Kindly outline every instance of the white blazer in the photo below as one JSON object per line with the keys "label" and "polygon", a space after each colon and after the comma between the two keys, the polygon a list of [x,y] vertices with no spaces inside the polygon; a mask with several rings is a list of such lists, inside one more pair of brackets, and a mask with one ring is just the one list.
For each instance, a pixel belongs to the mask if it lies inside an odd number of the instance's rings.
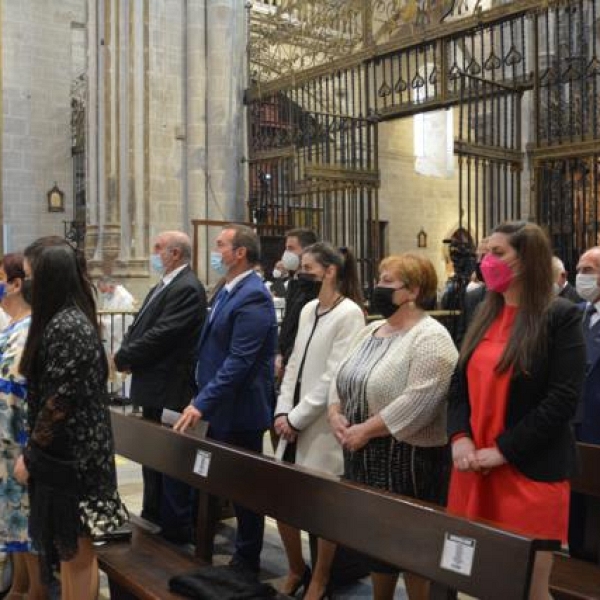
{"label": "white blazer", "polygon": [[[329,426],[327,415],[329,385],[337,371],[338,364],[345,354],[351,341],[365,325],[364,312],[354,301],[345,298],[329,312],[317,317],[318,299],[307,303],[301,313],[293,351],[287,365],[275,412],[276,416],[286,414],[292,427],[299,430],[296,451],[296,464],[323,471],[335,475],[341,475],[343,471],[343,453]],[[293,406],[294,394],[300,366],[308,344],[301,380],[299,404]]]}

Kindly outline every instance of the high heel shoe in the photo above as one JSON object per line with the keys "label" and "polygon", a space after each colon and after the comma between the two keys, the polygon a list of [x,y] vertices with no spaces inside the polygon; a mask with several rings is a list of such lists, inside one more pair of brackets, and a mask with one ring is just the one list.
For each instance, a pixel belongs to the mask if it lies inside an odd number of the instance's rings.
{"label": "high heel shoe", "polygon": [[[333,598],[332,587],[329,582],[319,597],[319,600],[326,600],[324,599],[332,600]],[[303,598],[306,598],[308,590],[308,585],[305,589],[304,593]]]}
{"label": "high heel shoe", "polygon": [[310,583],[312,575],[311,569],[307,566],[305,566],[304,572],[299,580],[295,584],[292,589],[288,592],[281,592],[290,597],[295,597],[298,592],[302,589],[306,592]]}

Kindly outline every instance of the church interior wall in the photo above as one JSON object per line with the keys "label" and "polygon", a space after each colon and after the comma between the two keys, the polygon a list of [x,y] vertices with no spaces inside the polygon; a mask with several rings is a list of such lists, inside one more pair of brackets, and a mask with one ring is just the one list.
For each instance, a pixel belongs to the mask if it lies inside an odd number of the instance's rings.
{"label": "church interior wall", "polygon": [[[5,231],[5,249],[11,251],[21,249],[38,236],[51,234],[64,235],[63,221],[71,218],[73,211],[70,108],[70,89],[74,64],[80,57],[74,56],[71,41],[73,23],[85,23],[85,2],[81,0],[62,0],[58,2],[47,0],[26,0],[1,2],[2,34],[2,90],[3,98],[2,191]],[[65,212],[48,213],[46,194],[56,183],[65,194]]]}
{"label": "church interior wall", "polygon": [[[406,118],[380,123],[379,134],[379,166],[381,173],[381,185],[379,193],[380,208],[379,215],[380,220],[388,222],[388,236],[389,253],[416,252],[424,255],[432,261],[438,276],[438,286],[441,290],[449,274],[449,266],[447,260],[447,249],[442,241],[457,227],[458,183],[458,170],[456,157],[453,159],[455,166],[452,175],[434,176],[425,176],[416,172],[415,163],[413,116]],[[417,236],[422,228],[427,233],[427,248],[417,248]],[[441,143],[437,138],[430,139],[434,143]],[[445,112],[441,114],[443,120]]]}

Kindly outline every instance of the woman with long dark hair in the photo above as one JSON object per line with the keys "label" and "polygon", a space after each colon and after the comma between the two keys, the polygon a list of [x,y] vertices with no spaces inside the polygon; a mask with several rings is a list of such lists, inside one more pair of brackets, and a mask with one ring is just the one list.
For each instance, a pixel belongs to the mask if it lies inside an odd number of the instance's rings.
{"label": "woman with long dark hair", "polygon": [[30,533],[34,547],[40,554],[43,577],[48,578],[52,569],[60,563],[63,600],[84,600],[96,598],[98,585],[97,561],[91,538],[120,526],[128,517],[117,492],[112,433],[106,399],[107,361],[99,335],[93,294],[76,255],[71,246],[48,240],[32,244],[25,252],[25,272],[32,282],[32,321],[21,363],[21,373],[27,378],[29,386],[28,417],[30,437],[24,452],[25,462],[15,474],[22,482],[29,481],[31,506]]}
{"label": "woman with long dark hair", "polygon": [[[365,323],[355,258],[349,249],[337,250],[325,243],[317,243],[306,248],[302,255],[298,278],[314,288],[316,299],[305,305],[300,316],[298,331],[282,383],[275,413],[275,428],[281,437],[280,443],[288,444],[284,458],[297,464],[339,476],[343,469],[342,452],[328,425],[327,404],[329,385],[348,344]],[[283,523],[278,523],[279,529],[289,562],[289,573],[281,591],[292,596],[303,586],[308,600],[320,599],[326,591],[336,546],[332,543],[319,538],[316,564],[312,579],[303,558],[299,530]]]}
{"label": "woman with long dark hair", "polygon": [[[537,225],[524,222],[508,222],[497,227],[489,238],[489,252],[481,263],[487,294],[467,332],[453,380],[449,402],[448,430],[452,444],[453,467],[448,504],[449,511],[471,518],[484,518],[538,538],[566,540],[568,527],[569,479],[575,468],[575,445],[570,423],[582,390],[586,364],[580,312],[574,304],[561,298],[553,298],[552,285],[551,248],[545,233]],[[540,600],[549,598],[548,586],[552,560],[551,552],[539,552],[534,570],[530,598]]]}

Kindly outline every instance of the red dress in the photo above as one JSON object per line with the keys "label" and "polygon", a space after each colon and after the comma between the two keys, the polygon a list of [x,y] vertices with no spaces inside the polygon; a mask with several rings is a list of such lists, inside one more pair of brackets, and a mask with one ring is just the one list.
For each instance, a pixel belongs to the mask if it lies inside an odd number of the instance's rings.
{"label": "red dress", "polygon": [[[570,487],[568,480],[557,482],[540,482],[529,479],[509,463],[491,470],[488,474],[452,470],[448,502],[448,511],[470,518],[480,518],[493,521],[507,528],[541,539],[558,539],[565,542],[567,537]],[[512,370],[499,374],[494,369],[500,358],[510,335],[517,308],[505,305],[475,350],[467,366],[467,375],[469,398],[471,409],[470,422],[475,448],[494,447],[496,438],[505,430],[505,418]]]}

